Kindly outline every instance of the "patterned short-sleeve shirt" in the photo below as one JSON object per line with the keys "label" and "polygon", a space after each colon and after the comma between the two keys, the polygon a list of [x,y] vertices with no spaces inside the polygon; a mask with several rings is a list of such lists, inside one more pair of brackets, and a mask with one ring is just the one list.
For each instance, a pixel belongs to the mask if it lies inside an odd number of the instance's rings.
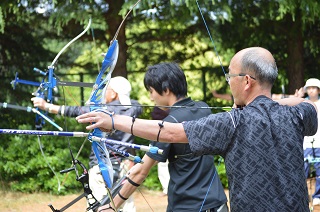
{"label": "patterned short-sleeve shirt", "polygon": [[311,104],[303,103],[292,107],[280,105],[276,102],[264,96],[259,96],[252,102],[242,109],[234,109],[229,112],[214,114],[196,121],[183,122],[183,126],[188,138],[191,150],[197,154],[221,154],[225,159],[226,169],[229,183],[231,211],[302,211],[308,211],[308,196],[304,172],[303,137],[307,135],[311,135],[315,133],[317,129],[317,116],[315,108]]}

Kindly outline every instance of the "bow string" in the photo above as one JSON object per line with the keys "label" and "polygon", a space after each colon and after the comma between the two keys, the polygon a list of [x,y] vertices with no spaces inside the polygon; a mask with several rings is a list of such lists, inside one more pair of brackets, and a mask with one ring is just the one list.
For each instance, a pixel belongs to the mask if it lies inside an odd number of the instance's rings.
{"label": "bow string", "polygon": [[[226,74],[226,73],[223,66],[219,55],[217,50],[213,39],[208,26],[201,9],[199,4],[198,1],[199,0],[196,0],[196,3],[206,29],[209,36],[215,52],[218,59],[221,67],[224,74],[225,76]],[[216,176],[217,178],[217,169],[220,164],[222,158],[220,156],[219,161],[219,163],[212,178],[206,193],[205,197],[202,202],[201,206],[199,210],[199,212],[203,211],[203,207],[206,201],[207,197],[207,196],[215,178]]]}

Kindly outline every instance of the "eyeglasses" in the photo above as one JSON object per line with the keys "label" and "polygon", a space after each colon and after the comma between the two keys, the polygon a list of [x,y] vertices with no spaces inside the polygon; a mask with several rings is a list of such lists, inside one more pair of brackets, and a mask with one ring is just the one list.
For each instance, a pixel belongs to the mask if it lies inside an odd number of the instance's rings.
{"label": "eyeglasses", "polygon": [[238,74],[225,74],[226,81],[229,83],[230,82],[230,78],[232,77],[241,76],[246,76],[247,75],[251,78],[255,80],[256,80],[256,78],[249,75],[247,74],[242,73]]}

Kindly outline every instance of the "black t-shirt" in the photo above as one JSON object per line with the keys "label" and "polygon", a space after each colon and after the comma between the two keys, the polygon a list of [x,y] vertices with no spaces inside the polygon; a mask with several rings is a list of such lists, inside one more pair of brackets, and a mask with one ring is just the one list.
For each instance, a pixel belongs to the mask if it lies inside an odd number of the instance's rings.
{"label": "black t-shirt", "polygon": [[[153,159],[160,162],[165,162],[168,158],[169,162],[169,167],[170,179],[168,189],[168,203],[167,212],[172,212],[199,211],[204,200],[205,201],[202,210],[204,210],[217,207],[227,202],[227,199],[222,185],[214,165],[214,158],[212,155],[198,156],[194,156],[190,149],[189,144],[172,144],[156,142],[152,142],[152,144],[164,150],[163,155],[147,153],[148,156]],[[168,122],[180,122],[197,119],[211,114],[211,109],[202,109],[199,107],[208,107],[208,105],[203,102],[194,102],[189,97],[174,104],[175,107],[171,108],[168,116],[164,120]],[[211,187],[210,184],[213,179]]]}

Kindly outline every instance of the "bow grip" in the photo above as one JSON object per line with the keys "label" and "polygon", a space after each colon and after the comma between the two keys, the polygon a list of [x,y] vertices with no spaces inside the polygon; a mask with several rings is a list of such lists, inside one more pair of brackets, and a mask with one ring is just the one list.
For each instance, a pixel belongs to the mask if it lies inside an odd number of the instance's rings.
{"label": "bow grip", "polygon": [[108,188],[111,188],[113,183],[112,182],[110,177],[108,168],[104,162],[102,160],[100,156],[100,151],[99,153],[98,148],[99,144],[95,141],[92,141],[92,147],[98,161],[99,168],[103,177],[104,180],[107,185]]}
{"label": "bow grip", "polygon": [[49,66],[48,69],[48,82],[46,83],[46,87],[48,91],[47,102],[51,103],[52,102],[53,92],[53,88],[57,87],[56,86],[56,80],[53,76],[54,68],[53,66]]}

